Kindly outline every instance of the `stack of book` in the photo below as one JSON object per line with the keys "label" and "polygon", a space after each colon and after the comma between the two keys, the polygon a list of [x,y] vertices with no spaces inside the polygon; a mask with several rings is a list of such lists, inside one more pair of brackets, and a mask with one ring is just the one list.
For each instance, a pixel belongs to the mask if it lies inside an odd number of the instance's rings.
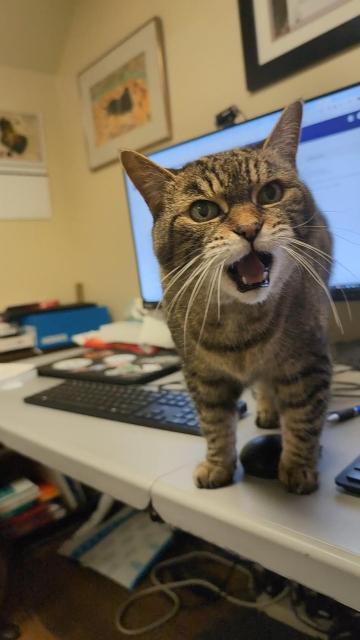
{"label": "stack of book", "polygon": [[67,510],[62,499],[61,492],[57,485],[50,483],[41,483],[37,484],[27,478],[20,478],[0,489],[0,536],[10,539],[18,539],[42,527],[62,518],[67,514]]}
{"label": "stack of book", "polygon": [[22,328],[16,323],[10,323],[3,321],[0,316],[0,361],[4,362],[18,359],[19,356],[24,357],[34,355],[36,354],[35,348],[35,334],[33,330],[29,328]]}

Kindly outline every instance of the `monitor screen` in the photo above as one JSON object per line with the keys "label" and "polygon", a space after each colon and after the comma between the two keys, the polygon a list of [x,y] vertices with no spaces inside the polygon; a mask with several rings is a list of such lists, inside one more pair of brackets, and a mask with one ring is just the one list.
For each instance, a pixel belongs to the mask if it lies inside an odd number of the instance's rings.
{"label": "monitor screen", "polygon": [[[300,176],[313,193],[318,206],[326,216],[334,239],[334,263],[330,283],[333,299],[344,299],[340,289],[345,290],[348,299],[360,298],[360,262],[359,258],[360,232],[360,84],[310,100],[305,103],[302,132],[297,161]],[[178,168],[201,156],[250,145],[264,140],[277,121],[281,111],[277,111],[149,154],[150,158],[163,167]],[[159,302],[162,296],[159,267],[153,251],[151,234],[152,216],[142,197],[126,176],[126,186],[141,292],[144,303],[150,305]]]}

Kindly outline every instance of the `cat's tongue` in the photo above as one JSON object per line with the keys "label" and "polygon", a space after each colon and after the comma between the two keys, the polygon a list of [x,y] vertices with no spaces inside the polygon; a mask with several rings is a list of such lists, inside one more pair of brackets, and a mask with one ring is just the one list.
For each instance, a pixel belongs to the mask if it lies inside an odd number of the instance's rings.
{"label": "cat's tongue", "polygon": [[255,253],[253,252],[248,254],[234,265],[237,271],[237,274],[241,282],[241,280],[246,284],[254,284],[261,283],[264,279],[264,274],[265,268],[263,264]]}

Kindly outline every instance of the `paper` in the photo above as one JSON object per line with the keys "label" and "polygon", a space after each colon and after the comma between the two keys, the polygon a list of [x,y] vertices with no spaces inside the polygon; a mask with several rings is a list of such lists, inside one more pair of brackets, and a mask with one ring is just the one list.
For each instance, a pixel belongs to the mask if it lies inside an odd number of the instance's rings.
{"label": "paper", "polygon": [[131,321],[120,321],[102,325],[98,331],[92,331],[79,334],[72,336],[72,340],[81,347],[88,338],[97,338],[109,343],[116,342],[122,342],[132,344],[157,346],[168,349],[174,349],[174,344],[170,332],[161,314],[154,312],[150,312],[144,318],[143,322]]}
{"label": "paper", "polygon": [[0,219],[45,219],[51,217],[51,206],[49,190],[49,180],[47,176],[22,175],[16,174],[12,175],[0,174],[0,191],[1,195],[0,206]]}
{"label": "paper", "polygon": [[105,340],[107,342],[123,342],[133,344],[140,344],[139,340],[139,336],[142,323],[133,321],[120,321],[112,323],[100,326],[98,337]]}
{"label": "paper", "polygon": [[150,314],[145,317],[141,326],[140,337],[139,335],[140,344],[147,344],[169,349],[174,349],[174,344],[169,330],[165,322],[162,317],[157,317],[154,315]]}
{"label": "paper", "polygon": [[18,363],[8,363],[0,364],[0,389],[6,389],[15,388],[20,385],[11,386],[14,382],[22,383],[36,376],[36,372],[34,364],[22,363]]}
{"label": "paper", "polygon": [[65,543],[60,549],[60,553],[78,561],[83,565],[91,568],[129,589],[134,588],[140,579],[144,576],[159,554],[171,540],[173,535],[171,528],[164,523],[152,522],[147,512],[139,512],[129,508],[125,508],[102,525],[80,540],[76,538]]}

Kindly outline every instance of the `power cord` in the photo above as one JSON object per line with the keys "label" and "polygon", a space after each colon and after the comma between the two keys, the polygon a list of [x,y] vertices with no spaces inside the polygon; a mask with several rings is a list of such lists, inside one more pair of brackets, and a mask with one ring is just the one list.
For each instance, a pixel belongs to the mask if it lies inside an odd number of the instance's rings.
{"label": "power cord", "polygon": [[[167,582],[162,582],[158,576],[158,572],[164,568],[174,566],[190,560],[205,559],[222,565],[229,568],[230,573],[237,571],[242,574],[247,576],[250,592],[255,598],[255,593],[253,576],[250,570],[214,553],[202,551],[196,551],[181,555],[175,558],[158,563],[152,570],[150,576],[153,586],[131,596],[121,605],[116,614],[115,624],[118,630],[125,635],[134,636],[151,631],[161,626],[177,614],[181,604],[180,599],[174,590],[185,587],[198,586],[209,590],[236,606],[261,610],[283,599],[288,595],[290,587],[286,586],[280,593],[264,602],[251,601],[243,600],[231,595],[226,591],[206,579],[192,578]],[[147,625],[131,629],[125,626],[123,620],[126,614],[135,601],[159,592],[167,596],[173,605],[169,612]]]}

